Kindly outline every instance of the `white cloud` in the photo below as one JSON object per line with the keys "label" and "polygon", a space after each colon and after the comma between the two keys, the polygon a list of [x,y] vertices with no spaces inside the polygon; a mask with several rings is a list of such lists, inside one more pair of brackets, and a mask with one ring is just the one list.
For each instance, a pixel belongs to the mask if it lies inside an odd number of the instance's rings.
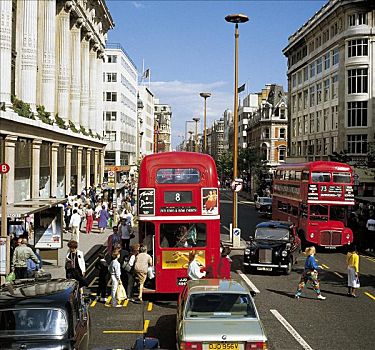
{"label": "white cloud", "polygon": [[143,3],[135,1],[132,2],[132,3],[134,7],[138,9],[140,8],[144,8],[145,6]]}
{"label": "white cloud", "polygon": [[[226,108],[233,109],[233,94],[231,91],[231,84],[225,81],[221,81],[210,83],[195,83],[179,81],[161,81],[159,82],[151,82],[151,90],[161,103],[169,104],[172,108],[172,140],[173,148],[182,141],[182,137],[185,137],[185,129],[186,121],[191,121],[193,117],[197,117],[201,118],[200,126],[200,130],[203,130],[204,104],[204,99],[198,94],[201,92],[211,92],[211,97],[207,99],[207,127],[211,127],[214,120],[220,119]],[[194,130],[194,123],[187,123],[187,130]]]}

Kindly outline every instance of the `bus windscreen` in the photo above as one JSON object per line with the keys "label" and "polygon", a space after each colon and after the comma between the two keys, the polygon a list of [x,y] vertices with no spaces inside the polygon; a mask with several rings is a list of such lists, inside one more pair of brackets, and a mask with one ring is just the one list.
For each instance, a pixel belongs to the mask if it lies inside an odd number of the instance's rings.
{"label": "bus windscreen", "polygon": [[189,247],[206,247],[206,224],[202,223],[164,223],[160,225],[160,237],[161,241],[160,244],[162,245],[164,240],[168,240],[168,248]]}

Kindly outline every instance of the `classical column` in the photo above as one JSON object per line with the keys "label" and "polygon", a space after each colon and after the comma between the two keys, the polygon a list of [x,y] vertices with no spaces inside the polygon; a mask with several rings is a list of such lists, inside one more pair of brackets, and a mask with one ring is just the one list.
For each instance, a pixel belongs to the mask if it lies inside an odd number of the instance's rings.
{"label": "classical column", "polygon": [[71,50],[72,48],[71,57],[71,96],[70,100],[71,106],[71,114],[72,120],[75,125],[80,125],[80,113],[81,83],[81,28],[84,21],[82,18],[78,18],[73,26],[71,30]]}
{"label": "classical column", "polygon": [[96,186],[101,183],[98,178],[98,173],[99,151],[100,150],[96,149],[94,151],[94,184],[92,185]]}
{"label": "classical column", "polygon": [[45,0],[39,2],[39,11],[38,24],[39,28],[38,33],[39,42],[38,51],[39,58],[38,63],[38,85],[37,94],[39,95],[38,102],[45,107],[45,110],[53,114],[55,111],[55,94],[53,93],[55,89],[55,45],[55,28],[56,6],[56,0]]}
{"label": "classical column", "polygon": [[65,191],[66,195],[69,195],[71,191],[71,170],[72,150],[72,145],[67,145],[66,148],[66,158],[65,177]]}
{"label": "classical column", "polygon": [[86,186],[88,189],[91,185],[90,181],[91,177],[90,175],[91,175],[90,167],[91,165],[91,148],[88,148],[86,151]]}
{"label": "classical column", "polygon": [[87,128],[88,124],[89,112],[89,41],[93,33],[89,32],[84,36],[86,37],[81,41],[81,88],[80,119],[80,125]]}
{"label": "classical column", "polygon": [[[104,51],[102,50],[98,53],[97,66],[97,114],[95,120],[95,132],[99,134],[100,137],[103,137],[103,128],[104,130],[103,123],[103,67]],[[117,97],[120,98],[120,96]]]}
{"label": "classical column", "polygon": [[[17,85],[16,93],[17,97],[25,102],[30,104],[32,110],[36,110],[36,94],[37,88],[36,84],[37,78],[37,34],[38,4],[38,0],[19,0],[17,3],[17,38],[16,49],[18,54],[17,57],[16,79]],[[4,65],[2,61],[0,65]],[[1,80],[5,79],[1,76]]]}
{"label": "classical column", "polygon": [[57,195],[57,171],[58,163],[57,165],[58,160],[58,156],[59,144],[57,143],[52,143],[51,152],[51,197],[56,197]]}
{"label": "classical column", "polygon": [[5,137],[5,144],[4,161],[10,166],[10,170],[7,174],[7,202],[10,203],[14,203],[15,181],[15,150],[17,138],[17,136],[10,135]]}
{"label": "classical column", "polygon": [[94,133],[96,130],[97,108],[96,99],[97,101],[97,89],[101,86],[98,81],[97,74],[97,49],[99,45],[95,44],[90,52],[89,57],[89,118],[87,128],[92,130]]}
{"label": "classical column", "polygon": [[69,106],[70,84],[70,13],[70,7],[65,6],[61,11],[56,18],[57,24],[56,32],[57,52],[57,90],[57,110],[59,117],[68,123],[69,115]]}
{"label": "classical column", "polygon": [[8,106],[11,101],[11,57],[12,49],[11,51],[12,33],[12,0],[2,0],[0,3],[0,66],[0,102],[5,102]]}
{"label": "classical column", "polygon": [[77,156],[77,194],[80,195],[82,191],[82,153],[83,149],[82,147],[78,147]]}
{"label": "classical column", "polygon": [[32,143],[32,187],[31,194],[32,198],[39,198],[40,173],[40,150],[42,142],[42,140],[38,139],[34,139]]}
{"label": "classical column", "polygon": [[99,151],[100,153],[100,164],[99,173],[100,179],[99,177],[99,181],[101,184],[104,178],[104,165],[105,163],[104,158],[105,152],[105,148],[104,148]]}

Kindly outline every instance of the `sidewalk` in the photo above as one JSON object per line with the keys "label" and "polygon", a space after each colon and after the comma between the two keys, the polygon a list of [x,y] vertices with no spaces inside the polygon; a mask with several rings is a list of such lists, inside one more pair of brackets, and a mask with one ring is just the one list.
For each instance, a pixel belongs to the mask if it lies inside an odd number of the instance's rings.
{"label": "sidewalk", "polygon": [[242,237],[240,240],[240,247],[236,248],[233,248],[232,242],[230,240],[229,233],[221,233],[220,236],[220,240],[224,246],[230,247],[232,251],[243,250],[245,249],[247,245],[245,240]]}

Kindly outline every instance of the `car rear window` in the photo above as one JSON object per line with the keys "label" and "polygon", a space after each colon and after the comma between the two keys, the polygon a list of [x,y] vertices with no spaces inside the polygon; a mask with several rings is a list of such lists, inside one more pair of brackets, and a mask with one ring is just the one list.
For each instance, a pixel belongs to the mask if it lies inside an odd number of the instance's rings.
{"label": "car rear window", "polygon": [[271,198],[265,197],[267,198],[263,198],[259,201],[262,203],[267,204],[265,203],[269,204],[272,204],[272,198]]}
{"label": "car rear window", "polygon": [[256,312],[252,301],[250,295],[246,294],[228,293],[204,293],[200,294],[192,294],[189,298],[186,307],[186,318],[240,318],[244,317],[251,318],[256,318]]}
{"label": "car rear window", "polygon": [[56,309],[51,309],[33,308],[31,309],[6,309],[0,310],[0,337],[29,336],[62,336],[67,332],[68,326],[68,322],[65,314],[63,311]]}

